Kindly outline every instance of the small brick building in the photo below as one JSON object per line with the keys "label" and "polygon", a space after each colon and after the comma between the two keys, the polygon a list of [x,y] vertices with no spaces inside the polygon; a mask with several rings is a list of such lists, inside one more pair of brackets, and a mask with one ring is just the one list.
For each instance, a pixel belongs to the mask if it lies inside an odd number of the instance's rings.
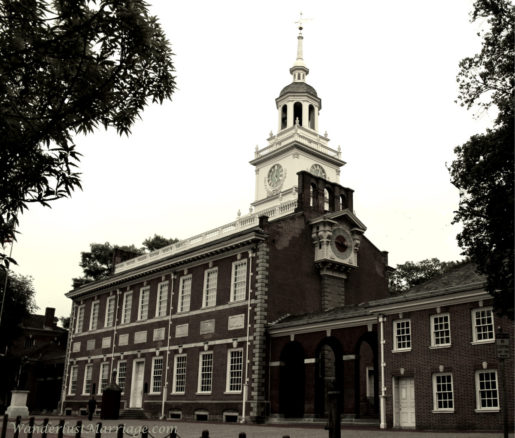
{"label": "small brick building", "polygon": [[[433,377],[441,385],[450,373],[457,383],[460,357],[453,355],[456,349],[474,348],[475,353],[468,384],[474,386],[474,374],[494,385],[495,372],[481,376],[481,370],[496,370],[490,337],[475,345],[454,335],[455,310],[470,321],[470,306],[488,310],[488,296],[481,290],[460,299],[442,292],[441,303],[414,293],[402,298],[389,296],[387,288],[388,264],[387,255],[366,238],[366,227],[353,211],[353,190],[340,185],[341,151],[330,148],[328,137],[317,132],[321,99],[305,79],[309,72],[302,58],[302,33],[298,38],[297,59],[290,70],[293,80],[277,97],[278,132],[268,138],[268,145],[255,151],[256,195],[250,213],[230,223],[119,264],[111,277],[84,285],[66,294],[73,300],[70,341],[68,347],[62,398],[63,410],[76,413],[86,409],[87,401],[93,393],[99,400],[103,390],[113,379],[122,389],[122,409],[139,411],[149,416],[187,420],[262,421],[286,417],[300,420],[326,417],[328,413],[327,391],[339,390],[339,407],[346,417],[376,419],[380,427],[451,427],[494,428],[499,412],[491,408],[486,416],[473,411],[468,424],[456,394],[455,410],[441,422],[443,408],[426,406]],[[429,321],[440,321],[432,315],[450,315],[454,327],[451,346],[428,346]],[[416,421],[406,420],[403,394],[421,395],[427,399],[409,406]],[[401,342],[402,348],[392,348],[391,341]],[[493,324],[493,314],[481,315]],[[436,397],[443,397],[443,390],[436,390]],[[495,406],[493,391],[488,402]],[[415,392],[405,388],[414,382]]]}

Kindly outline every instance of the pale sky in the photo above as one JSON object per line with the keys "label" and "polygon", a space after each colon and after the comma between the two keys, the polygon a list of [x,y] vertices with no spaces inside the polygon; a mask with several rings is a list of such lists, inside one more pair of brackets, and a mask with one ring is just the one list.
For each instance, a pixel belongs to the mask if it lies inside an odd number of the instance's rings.
{"label": "pale sky", "polygon": [[389,251],[391,265],[434,257],[444,261],[461,259],[455,237],[460,227],[450,225],[459,199],[445,166],[453,160],[453,148],[492,124],[493,115],[485,113],[478,118],[454,102],[457,95],[456,76],[460,60],[479,51],[478,25],[468,22],[473,0],[415,1],[411,0],[327,1],[213,1],[203,0],[175,2],[153,0],[150,10],[158,16],[173,49],[178,87],[171,102],[146,107],[129,138],[103,131],[75,139],[81,153],[82,190],[52,204],[52,208],[33,207],[21,217],[18,240],[14,245],[13,256],[19,263],[14,272],[33,276],[40,313],[48,306],[55,307],[57,316],[69,316],[72,302],[63,295],[71,289],[72,278],[83,274],[79,264],[81,251],[89,250],[89,243],[133,244],[140,246],[144,239],[157,233],[166,237],[186,238],[235,220],[238,210],[245,214],[254,198],[255,174],[250,162],[256,145],[264,147],[270,131],[277,132],[277,111],[274,102],[281,89],[292,81],[289,70],[296,58],[298,12],[311,19],[304,26],[304,60],[310,71],[306,81],[315,88],[322,101],[318,131],[328,133],[333,148],[341,147],[344,162],[340,183],[354,190],[355,213],[367,227],[366,236],[381,250]]}

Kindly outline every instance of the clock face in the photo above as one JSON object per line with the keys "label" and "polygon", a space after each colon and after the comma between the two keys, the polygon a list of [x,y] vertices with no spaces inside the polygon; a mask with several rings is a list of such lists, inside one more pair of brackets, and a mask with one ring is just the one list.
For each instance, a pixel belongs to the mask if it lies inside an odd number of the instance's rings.
{"label": "clock face", "polygon": [[337,228],[333,230],[331,241],[331,246],[335,255],[339,258],[346,259],[351,255],[353,242],[352,238],[348,231],[342,228]]}
{"label": "clock face", "polygon": [[326,174],[324,169],[321,165],[317,164],[313,164],[310,169],[310,173],[316,176],[326,179]]}
{"label": "clock face", "polygon": [[277,188],[281,183],[283,179],[284,175],[284,171],[281,165],[279,164],[274,164],[270,169],[268,173],[267,180],[269,186],[273,188]]}

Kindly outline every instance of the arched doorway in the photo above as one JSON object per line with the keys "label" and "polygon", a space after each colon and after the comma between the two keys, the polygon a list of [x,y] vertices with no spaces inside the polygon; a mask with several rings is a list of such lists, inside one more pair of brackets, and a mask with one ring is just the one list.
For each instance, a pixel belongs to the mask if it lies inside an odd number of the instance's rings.
{"label": "arched doorway", "polygon": [[304,352],[301,346],[298,342],[290,342],[283,348],[280,358],[281,363],[279,385],[279,405],[280,413],[289,418],[302,418],[304,414],[305,382]]}
{"label": "arched doorway", "polygon": [[378,393],[378,366],[377,343],[377,333],[373,332],[369,332],[360,337],[356,345],[355,352],[355,392],[355,409],[356,417],[377,417],[379,412]]}
{"label": "arched doorway", "polygon": [[317,348],[316,353],[315,382],[315,412],[317,417],[327,417],[329,412],[328,399],[328,391],[338,390],[340,393],[339,401],[340,405],[343,395],[343,361],[342,363],[343,351],[341,345],[335,338],[329,337],[323,340]]}

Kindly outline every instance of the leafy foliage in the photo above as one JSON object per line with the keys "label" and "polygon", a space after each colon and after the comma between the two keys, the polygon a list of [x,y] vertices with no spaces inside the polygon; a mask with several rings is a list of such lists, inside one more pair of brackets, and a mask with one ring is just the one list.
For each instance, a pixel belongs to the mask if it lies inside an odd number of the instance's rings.
{"label": "leafy foliage", "polygon": [[515,53],[514,7],[505,0],[479,0],[474,4],[473,21],[481,17],[486,19],[487,29],[482,32],[483,44],[481,52],[473,57],[464,59],[460,64],[458,79],[460,89],[459,100],[470,109],[475,104],[481,108],[496,107],[499,111],[494,126],[485,133],[472,136],[468,142],[455,148],[456,158],[450,167],[451,181],[460,191],[460,204],[452,223],[462,223],[464,229],[457,237],[464,254],[478,266],[478,271],[487,276],[487,289],[494,297],[494,304],[498,313],[514,317],[514,300],[513,277],[514,259],[513,254],[514,232],[514,119],[513,103],[515,78],[513,74]]}
{"label": "leafy foliage", "polygon": [[172,238],[168,239],[156,234],[154,234],[154,236],[144,240],[143,245],[148,251],[153,251],[172,244],[178,242],[178,238]]}
{"label": "leafy foliage", "polygon": [[[157,19],[149,15],[144,0],[80,0],[70,1],[28,0],[18,1],[0,0],[0,136],[2,143],[0,150],[0,243],[3,247],[14,238],[19,215],[33,202],[48,206],[51,201],[70,196],[73,190],[81,187],[78,166],[80,156],[73,141],[73,135],[77,133],[90,133],[99,126],[114,127],[119,134],[130,134],[130,128],[148,102],[160,102],[170,98],[175,88],[171,50]],[[5,260],[5,254],[0,254],[0,261]]]}
{"label": "leafy foliage", "polygon": [[390,293],[395,295],[407,291],[412,287],[443,274],[451,268],[465,262],[442,262],[437,258],[432,258],[430,259],[426,259],[419,262],[414,262],[408,261],[403,264],[399,264],[389,276],[389,289]]}
{"label": "leafy foliage", "polygon": [[108,242],[103,244],[95,243],[90,244],[90,251],[81,252],[81,262],[79,263],[84,273],[83,277],[73,279],[73,287],[75,288],[87,283],[105,278],[112,274],[114,267],[116,263],[136,256],[142,254],[143,250],[137,248],[133,245],[127,246],[122,246],[112,245]]}
{"label": "leafy foliage", "polygon": [[125,246],[112,245],[108,242],[102,244],[94,243],[90,244],[90,251],[81,252],[81,260],[80,265],[84,273],[83,277],[73,279],[73,288],[76,288],[87,283],[105,278],[112,274],[115,264],[119,263],[142,254],[146,251],[152,251],[174,243],[179,240],[175,238],[168,239],[154,233],[154,236],[146,239],[143,243],[143,248],[138,248],[133,245]]}
{"label": "leafy foliage", "polygon": [[5,292],[5,298],[0,327],[0,350],[3,354],[5,347],[10,345],[13,340],[20,334],[20,330],[19,326],[23,319],[27,317],[38,309],[34,300],[35,292],[31,277],[16,274],[12,272],[8,272],[7,287],[4,292],[5,277],[7,273],[5,270],[0,270],[0,303]]}

